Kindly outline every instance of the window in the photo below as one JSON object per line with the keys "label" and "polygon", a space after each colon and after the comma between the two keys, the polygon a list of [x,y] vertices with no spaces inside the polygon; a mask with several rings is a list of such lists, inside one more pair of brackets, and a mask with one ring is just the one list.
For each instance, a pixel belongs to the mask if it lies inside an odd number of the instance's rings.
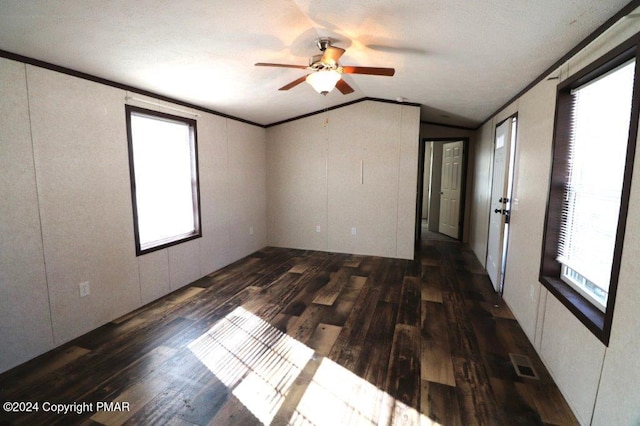
{"label": "window", "polygon": [[[631,111],[635,60],[631,60],[595,80],[572,90],[572,128],[569,143],[568,173],[565,191],[558,260],[562,264],[561,279],[570,285],[603,312],[606,308],[620,204]],[[607,171],[604,173],[593,173],[597,170]]]}
{"label": "window", "polygon": [[201,236],[197,158],[196,121],[140,108],[126,105],[127,132],[129,147],[129,153],[136,246],[136,253],[140,255]]}
{"label": "window", "polygon": [[551,184],[547,208],[540,274],[540,281],[604,343],[608,344],[624,237],[638,121],[638,96],[634,95],[636,84],[636,47],[634,42],[627,42],[608,55],[567,80],[558,87]]}

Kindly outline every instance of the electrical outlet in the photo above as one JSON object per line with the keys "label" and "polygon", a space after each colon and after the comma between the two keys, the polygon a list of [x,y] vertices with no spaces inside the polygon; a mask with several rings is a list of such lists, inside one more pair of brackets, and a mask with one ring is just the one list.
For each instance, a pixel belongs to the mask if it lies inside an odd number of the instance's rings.
{"label": "electrical outlet", "polygon": [[321,227],[322,226],[318,225],[316,227],[316,233],[320,233],[321,231]]}
{"label": "electrical outlet", "polygon": [[355,235],[354,236],[357,234],[357,230],[356,227],[352,227],[351,230],[351,235]]}
{"label": "electrical outlet", "polygon": [[90,283],[88,282],[83,282],[79,284],[79,289],[80,297],[85,297],[89,295],[90,293]]}
{"label": "electrical outlet", "polygon": [[252,225],[249,229],[249,235],[253,235],[254,233],[254,228]]}

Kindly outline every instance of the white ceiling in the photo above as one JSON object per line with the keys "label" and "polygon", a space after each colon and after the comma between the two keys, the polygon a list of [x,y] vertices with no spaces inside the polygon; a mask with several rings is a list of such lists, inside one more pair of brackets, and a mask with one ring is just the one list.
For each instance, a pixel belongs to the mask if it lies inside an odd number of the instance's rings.
{"label": "white ceiling", "polygon": [[[135,0],[102,1],[84,0],[0,0],[0,49],[128,85],[261,124],[269,124],[365,97],[395,100],[399,98],[422,105],[421,120],[472,127],[479,124],[625,5],[629,0],[455,0]],[[334,45],[347,49],[340,64],[396,68],[395,77],[356,75],[344,76],[355,92],[346,96],[335,90],[323,98],[305,83],[285,92],[277,89],[304,74],[304,70],[253,66],[257,61],[306,65],[310,56],[319,53],[314,40],[327,36],[335,40]]]}

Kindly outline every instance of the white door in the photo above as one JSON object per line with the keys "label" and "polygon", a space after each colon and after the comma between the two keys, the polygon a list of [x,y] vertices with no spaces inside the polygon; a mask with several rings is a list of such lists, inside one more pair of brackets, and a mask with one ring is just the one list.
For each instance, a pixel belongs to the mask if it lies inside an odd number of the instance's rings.
{"label": "white door", "polygon": [[510,154],[512,138],[514,135],[515,118],[511,117],[497,127],[494,146],[493,175],[490,208],[486,269],[496,291],[501,293],[504,268],[504,258],[506,242],[505,231],[506,220],[508,217],[509,199]]}
{"label": "white door", "polygon": [[439,228],[439,232],[457,239],[459,236],[459,222],[461,191],[463,145],[462,141],[444,143],[443,148],[441,179],[441,191]]}

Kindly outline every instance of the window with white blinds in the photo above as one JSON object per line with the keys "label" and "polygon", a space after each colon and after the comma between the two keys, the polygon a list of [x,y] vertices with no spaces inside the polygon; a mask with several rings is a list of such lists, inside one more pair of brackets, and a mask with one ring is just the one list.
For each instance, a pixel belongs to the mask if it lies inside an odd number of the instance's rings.
{"label": "window with white blinds", "polygon": [[606,307],[619,217],[631,113],[635,64],[635,60],[631,60],[571,91],[572,101],[568,167],[561,218],[557,260],[562,264],[561,279],[570,285],[603,312]]}

